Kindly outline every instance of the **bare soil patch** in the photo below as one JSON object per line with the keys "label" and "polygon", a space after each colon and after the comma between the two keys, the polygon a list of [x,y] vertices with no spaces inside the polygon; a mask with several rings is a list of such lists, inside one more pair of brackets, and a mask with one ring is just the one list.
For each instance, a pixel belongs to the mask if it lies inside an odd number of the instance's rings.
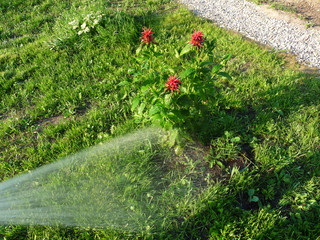
{"label": "bare soil patch", "polygon": [[272,5],[276,8],[295,13],[295,14],[301,18],[301,19],[306,21],[306,27],[320,27],[320,0],[264,0],[263,3],[271,4]]}
{"label": "bare soil patch", "polygon": [[220,159],[223,165],[223,168],[215,163],[212,167],[206,160],[206,159],[210,153],[210,146],[206,146],[198,142],[194,142],[184,147],[183,154],[179,155],[173,155],[174,157],[169,161],[165,163],[165,167],[169,169],[174,169],[178,172],[181,172],[187,174],[186,176],[192,181],[194,185],[199,187],[199,188],[208,186],[209,183],[224,182],[228,181],[230,178],[234,167],[240,171],[240,172],[246,169],[252,170],[255,161],[254,156],[253,150],[249,145],[245,144],[241,146],[242,150],[238,157],[233,159],[229,158],[224,159]]}
{"label": "bare soil patch", "polygon": [[60,116],[55,116],[48,118],[42,120],[42,122],[41,120],[39,124],[45,126],[47,126],[51,124],[58,124],[63,118],[64,120],[64,116],[58,115]]}
{"label": "bare soil patch", "polygon": [[50,125],[56,125],[61,123],[65,121],[66,118],[62,115],[57,115],[59,116],[55,116],[48,118],[46,118],[41,120],[36,124],[38,124],[38,128],[37,131],[40,132],[45,128],[49,126]]}
{"label": "bare soil patch", "polygon": [[312,21],[315,26],[320,26],[320,0],[281,0],[282,3],[285,4],[293,6],[298,14],[301,14],[304,18],[312,23]]}

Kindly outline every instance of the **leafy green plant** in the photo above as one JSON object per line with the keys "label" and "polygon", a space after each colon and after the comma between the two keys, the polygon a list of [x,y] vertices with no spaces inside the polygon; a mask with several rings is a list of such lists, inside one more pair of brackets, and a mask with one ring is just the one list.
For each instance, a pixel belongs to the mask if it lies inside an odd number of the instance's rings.
{"label": "leafy green plant", "polygon": [[[85,48],[87,43],[85,45],[81,40],[80,42],[81,37],[85,36],[89,37],[91,42],[93,37],[97,35],[101,35],[101,31],[106,31],[105,26],[110,19],[110,16],[106,17],[106,15],[100,11],[95,12],[91,11],[89,14],[75,18],[70,22],[68,23],[72,29],[68,26],[64,31],[68,30],[66,34],[61,34],[61,36],[47,42],[50,50],[59,50],[68,49],[70,53],[70,51],[77,49],[81,49]],[[114,15],[120,15],[118,12]],[[97,44],[97,36],[95,40]],[[98,30],[100,26],[100,31]]]}
{"label": "leafy green plant", "polygon": [[[215,98],[216,91],[214,87],[214,82],[219,75],[231,79],[229,75],[221,70],[231,55],[226,56],[218,63],[215,62],[215,57],[213,53],[215,46],[215,41],[206,41],[200,31],[196,32],[192,35],[191,40],[183,49],[172,51],[165,49],[162,50],[154,40],[153,33],[150,28],[144,28],[142,34],[142,43],[136,51],[137,55],[133,60],[135,67],[129,70],[131,81],[125,81],[120,83],[121,86],[134,84],[138,86],[131,100],[131,109],[136,120],[140,122],[151,122],[166,129],[185,129],[190,127],[189,123],[199,120],[205,116],[212,105]],[[167,65],[164,60],[173,54],[180,62],[180,66],[176,67],[172,67]]]}
{"label": "leafy green plant", "polygon": [[239,136],[235,136],[230,132],[226,131],[224,136],[220,138],[213,140],[212,139],[210,153],[205,159],[209,164],[210,168],[211,168],[216,165],[223,169],[225,168],[224,163],[225,162],[230,159],[237,159],[241,150],[241,148],[239,144],[241,142],[241,138]]}
{"label": "leafy green plant", "polygon": [[212,147],[210,149],[210,154],[206,157],[205,158],[206,162],[210,163],[209,164],[209,167],[212,168],[213,166],[217,165],[222,169],[226,168],[225,167],[222,161],[217,159],[214,155],[214,151]]}
{"label": "leafy green plant", "polygon": [[93,32],[95,31],[95,27],[101,23],[103,19],[104,16],[105,15],[100,12],[102,11],[99,11],[95,13],[93,12],[91,12],[88,14],[82,19],[74,19],[73,21],[69,22],[69,26],[70,24],[74,30],[77,30],[77,34],[80,35],[86,33]]}
{"label": "leafy green plant", "polygon": [[253,189],[249,189],[248,192],[249,200],[248,198],[249,202],[258,202],[259,201],[259,197],[257,196],[255,196],[255,190]]}
{"label": "leafy green plant", "polygon": [[314,27],[314,23],[313,22],[309,22],[305,24],[305,28],[308,29]]}

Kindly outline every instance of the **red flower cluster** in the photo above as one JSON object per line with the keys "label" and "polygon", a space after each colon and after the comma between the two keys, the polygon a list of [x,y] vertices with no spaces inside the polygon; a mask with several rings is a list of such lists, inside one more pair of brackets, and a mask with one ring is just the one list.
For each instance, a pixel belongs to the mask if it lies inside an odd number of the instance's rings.
{"label": "red flower cluster", "polygon": [[199,46],[200,47],[204,48],[203,47],[202,43],[204,42],[203,33],[199,31],[197,33],[195,30],[191,38],[191,42],[190,43],[194,46],[196,46],[199,50]]}
{"label": "red flower cluster", "polygon": [[142,43],[150,45],[150,43],[156,43],[153,41],[154,35],[153,37],[154,32],[150,31],[153,29],[144,27],[143,30],[141,39],[142,39]]}
{"label": "red flower cluster", "polygon": [[171,90],[171,93],[175,92],[173,91],[175,90],[179,92],[180,94],[180,92],[179,88],[181,84],[180,79],[177,75],[176,73],[174,76],[171,76],[169,77],[167,82],[166,83],[166,87],[167,87],[165,91],[165,92],[169,90]]}

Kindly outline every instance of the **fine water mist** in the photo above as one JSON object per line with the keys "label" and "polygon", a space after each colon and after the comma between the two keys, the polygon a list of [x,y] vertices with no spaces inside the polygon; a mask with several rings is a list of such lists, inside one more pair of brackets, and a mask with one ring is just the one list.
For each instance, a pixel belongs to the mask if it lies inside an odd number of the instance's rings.
{"label": "fine water mist", "polygon": [[44,166],[22,175],[0,183],[0,225],[12,224],[31,225],[55,225],[89,227],[106,227],[128,231],[154,231],[167,225],[179,222],[179,215],[186,209],[194,199],[197,191],[192,181],[182,173],[178,173],[171,166],[171,154],[164,145],[160,143],[164,133],[160,129],[148,128],[112,140],[67,157],[54,163]]}

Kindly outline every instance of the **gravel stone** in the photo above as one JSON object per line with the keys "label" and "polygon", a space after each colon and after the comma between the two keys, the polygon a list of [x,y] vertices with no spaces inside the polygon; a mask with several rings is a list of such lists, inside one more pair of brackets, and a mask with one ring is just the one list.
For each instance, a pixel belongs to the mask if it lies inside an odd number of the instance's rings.
{"label": "gravel stone", "polygon": [[280,19],[271,17],[266,13],[260,10],[259,6],[245,0],[180,0],[181,3],[185,5],[197,15],[213,21],[221,27],[239,32],[249,38],[267,45],[279,50],[283,50],[294,54],[300,62],[306,63],[308,65],[320,69],[320,32],[315,29],[306,29],[297,24]]}

